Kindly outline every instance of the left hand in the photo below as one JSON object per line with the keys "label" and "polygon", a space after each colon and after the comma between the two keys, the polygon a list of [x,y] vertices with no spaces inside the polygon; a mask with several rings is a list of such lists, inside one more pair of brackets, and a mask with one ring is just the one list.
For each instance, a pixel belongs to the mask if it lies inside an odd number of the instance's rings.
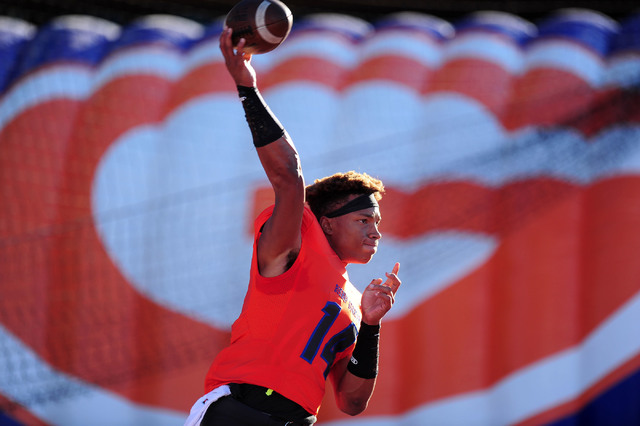
{"label": "left hand", "polygon": [[393,268],[391,273],[385,273],[387,278],[385,282],[380,278],[375,279],[367,286],[362,295],[361,303],[362,313],[363,314],[362,321],[367,324],[372,325],[378,325],[383,317],[391,308],[394,302],[395,294],[401,283],[398,275],[400,264],[396,263]]}

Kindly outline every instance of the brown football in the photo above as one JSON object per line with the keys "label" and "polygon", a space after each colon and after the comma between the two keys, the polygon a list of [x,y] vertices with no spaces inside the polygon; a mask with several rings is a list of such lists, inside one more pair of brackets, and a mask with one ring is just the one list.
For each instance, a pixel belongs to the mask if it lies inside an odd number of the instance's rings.
{"label": "brown football", "polygon": [[280,45],[287,37],[292,27],[293,19],[291,11],[283,2],[276,0],[242,0],[233,7],[226,16],[225,25],[232,28],[232,42],[235,48],[241,37],[246,39],[244,51],[253,54],[259,54],[271,51]]}

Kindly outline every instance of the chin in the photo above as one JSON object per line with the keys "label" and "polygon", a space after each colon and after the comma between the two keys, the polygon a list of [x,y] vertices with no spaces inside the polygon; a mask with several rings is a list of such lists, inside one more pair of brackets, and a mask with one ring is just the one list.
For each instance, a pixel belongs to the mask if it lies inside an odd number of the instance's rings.
{"label": "chin", "polygon": [[368,249],[360,250],[356,252],[352,252],[351,255],[346,257],[348,259],[347,263],[354,264],[364,264],[369,263],[377,251],[377,247],[369,247]]}
{"label": "chin", "polygon": [[354,262],[355,263],[364,264],[369,263],[372,259],[375,253],[375,250],[373,253],[362,256],[358,261]]}

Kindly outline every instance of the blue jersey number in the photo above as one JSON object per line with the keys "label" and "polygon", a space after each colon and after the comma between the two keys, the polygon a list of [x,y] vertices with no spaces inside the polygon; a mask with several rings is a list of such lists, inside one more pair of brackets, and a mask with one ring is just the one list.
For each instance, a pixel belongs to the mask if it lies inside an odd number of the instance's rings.
{"label": "blue jersey number", "polygon": [[[325,306],[322,310],[324,314],[318,323],[307,343],[301,355],[302,358],[311,364],[316,357],[322,343],[329,330],[339,315],[341,308],[336,302],[327,302]],[[330,338],[324,346],[321,353],[321,358],[328,364],[324,372],[324,377],[327,377],[337,354],[345,350],[355,342],[357,334],[356,326],[352,323],[344,329]]]}

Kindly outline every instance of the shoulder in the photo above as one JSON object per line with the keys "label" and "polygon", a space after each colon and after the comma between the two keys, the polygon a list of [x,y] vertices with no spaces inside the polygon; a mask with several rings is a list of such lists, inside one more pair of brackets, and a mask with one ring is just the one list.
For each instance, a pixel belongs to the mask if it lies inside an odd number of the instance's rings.
{"label": "shoulder", "polygon": [[[259,234],[261,229],[270,217],[272,216],[275,205],[271,205],[263,210],[256,218],[254,222],[254,232],[256,235]],[[308,229],[316,224],[319,226],[318,222],[315,216],[311,210],[308,205],[305,204],[303,213],[302,228],[301,228],[303,233]]]}

